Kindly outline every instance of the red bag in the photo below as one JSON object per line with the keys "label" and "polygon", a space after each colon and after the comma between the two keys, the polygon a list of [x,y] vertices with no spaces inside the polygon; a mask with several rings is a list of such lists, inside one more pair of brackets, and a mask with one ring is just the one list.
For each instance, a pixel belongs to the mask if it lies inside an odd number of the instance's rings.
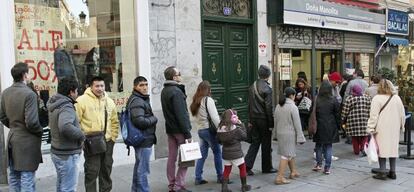
{"label": "red bag", "polygon": [[314,135],[316,133],[317,129],[316,111],[316,102],[317,98],[316,96],[314,100],[313,104],[314,103],[311,114],[309,120],[308,128],[308,132],[310,135]]}

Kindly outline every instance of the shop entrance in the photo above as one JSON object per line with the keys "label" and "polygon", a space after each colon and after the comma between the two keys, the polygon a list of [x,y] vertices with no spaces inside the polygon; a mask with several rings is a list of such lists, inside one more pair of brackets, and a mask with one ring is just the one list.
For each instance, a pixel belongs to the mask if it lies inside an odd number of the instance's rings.
{"label": "shop entrance", "polygon": [[320,62],[320,66],[318,66],[319,70],[318,71],[318,76],[320,79],[320,81],[323,80],[323,75],[325,74],[329,74],[333,72],[339,72],[340,65],[339,64],[340,52],[338,51],[317,51],[317,55],[321,57]]}
{"label": "shop entrance", "polygon": [[248,104],[248,89],[251,83],[250,80],[254,74],[252,46],[252,25],[239,24],[209,21],[204,21],[203,40],[203,65],[202,76],[204,80],[208,80],[211,84],[212,88],[212,95],[216,103],[219,114],[226,109],[232,108],[237,110],[239,117],[243,120],[247,120]]}

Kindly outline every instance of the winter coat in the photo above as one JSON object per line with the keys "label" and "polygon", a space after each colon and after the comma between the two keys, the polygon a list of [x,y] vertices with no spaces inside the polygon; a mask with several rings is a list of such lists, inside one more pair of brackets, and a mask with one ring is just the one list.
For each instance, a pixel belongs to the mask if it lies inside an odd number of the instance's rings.
{"label": "winter coat", "polygon": [[108,97],[106,93],[100,98],[96,97],[92,92],[90,88],[86,88],[85,94],[77,98],[75,106],[76,108],[76,112],[80,122],[82,131],[87,135],[94,132],[104,131],[105,125],[105,108],[107,112],[107,127],[105,137],[107,141],[113,141],[115,142],[118,136],[119,128],[119,121],[117,113],[116,105],[112,99]]}
{"label": "winter coat", "polygon": [[50,98],[48,105],[49,117],[50,121],[49,124],[51,135],[51,153],[58,155],[67,155],[80,154],[82,150],[82,145],[85,139],[85,137],[80,127],[79,121],[77,117],[74,105],[75,101],[68,97],[61,94],[56,94]]}
{"label": "winter coat", "polygon": [[150,103],[150,99],[149,95],[143,95],[136,91],[133,92],[128,100],[129,106],[127,106],[130,110],[131,120],[135,127],[139,129],[144,130],[145,136],[145,140],[138,146],[133,146],[136,147],[147,148],[152,147],[153,144],[156,144],[157,140],[155,133],[158,120],[154,115]]}
{"label": "winter coat", "polygon": [[328,98],[324,98],[318,97],[316,101],[316,110],[317,130],[312,140],[317,143],[328,144],[335,143],[339,142],[339,136],[338,131],[340,128],[340,121],[341,121],[338,101],[333,97]]}
{"label": "winter coat", "polygon": [[0,114],[0,119],[3,124],[10,129],[7,140],[8,149],[8,153],[11,154],[10,159],[13,164],[14,170],[19,171],[36,171],[40,163],[42,163],[41,144],[41,138],[43,130],[39,122],[37,96],[27,85],[21,82],[17,82],[10,87],[4,90],[1,97]]}
{"label": "winter coat", "polygon": [[244,156],[243,153],[241,145],[241,141],[245,141],[247,139],[247,135],[245,127],[241,124],[237,125],[233,125],[231,129],[227,131],[225,126],[221,127],[217,130],[217,136],[219,143],[221,143],[223,147],[222,148],[222,158],[225,160],[233,160],[241,158]]}
{"label": "winter coat", "polygon": [[257,91],[258,93],[264,101],[264,102],[260,101],[260,99],[256,96],[254,88],[254,84],[250,86],[249,91],[249,119],[262,119],[266,121],[267,121],[268,128],[272,128],[274,127],[273,116],[272,91],[271,87],[267,81],[262,79],[258,79],[256,85]]}
{"label": "winter coat", "polygon": [[299,111],[293,100],[287,98],[286,103],[282,106],[278,105],[275,110],[274,115],[275,113],[275,126],[277,135],[278,143],[278,154],[288,157],[296,157],[296,144],[298,143],[305,142],[306,140],[303,134],[299,113]]}
{"label": "winter coat", "polygon": [[400,129],[404,129],[405,119],[405,113],[403,103],[398,95],[394,95],[386,106],[380,114],[381,109],[385,104],[391,95],[384,95],[380,94],[382,95],[377,95],[372,99],[370,111],[370,117],[368,121],[368,125],[367,132],[376,132],[375,137],[379,150],[379,157],[385,158],[394,157],[399,157],[398,151],[399,145]]}
{"label": "winter coat", "polygon": [[73,62],[71,55],[65,50],[61,48],[58,48],[54,53],[54,67],[55,73],[58,79],[61,79],[65,77],[73,77],[77,79],[77,76],[74,63]]}
{"label": "winter coat", "polygon": [[366,132],[367,122],[369,118],[369,113],[370,109],[371,99],[369,96],[364,95],[362,96],[349,96],[346,100],[343,106],[342,111],[342,116],[341,114],[343,124],[346,124],[346,129],[347,135],[352,136],[365,136],[369,135]]}
{"label": "winter coat", "polygon": [[187,139],[191,138],[191,134],[190,132],[192,127],[189,119],[188,106],[187,108],[185,89],[184,85],[179,84],[174,81],[168,81],[168,80],[164,83],[164,87],[161,93],[161,100],[162,108],[165,120],[166,134],[184,134],[184,137]]}
{"label": "winter coat", "polygon": [[196,120],[197,128],[200,129],[204,129],[209,128],[209,122],[207,118],[207,112],[205,104],[207,98],[207,106],[210,118],[217,128],[220,121],[220,117],[217,110],[215,103],[215,101],[210,97],[205,97],[201,100],[200,107],[198,113],[196,117],[197,122]]}

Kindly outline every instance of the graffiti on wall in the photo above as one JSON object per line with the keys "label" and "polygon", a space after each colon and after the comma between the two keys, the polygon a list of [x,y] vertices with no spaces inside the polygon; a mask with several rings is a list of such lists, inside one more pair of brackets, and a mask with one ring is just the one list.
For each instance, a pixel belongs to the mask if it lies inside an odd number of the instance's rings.
{"label": "graffiti on wall", "polygon": [[283,43],[296,42],[298,41],[303,44],[307,45],[311,45],[312,41],[312,31],[306,28],[301,27],[289,26],[281,26],[278,31],[277,36],[279,43]]}
{"label": "graffiti on wall", "polygon": [[[277,32],[278,43],[281,45],[295,44],[297,45],[312,46],[312,31],[313,29],[301,27],[293,26],[289,26],[281,26]],[[343,32],[331,30],[317,29],[319,30],[314,30],[315,40],[315,45],[320,46],[338,46],[342,45],[343,39]]]}
{"label": "graffiti on wall", "polygon": [[341,45],[343,40],[343,32],[337,31],[328,30],[324,30],[320,29],[322,30],[316,30],[315,33],[315,44],[324,45]]}
{"label": "graffiti on wall", "polygon": [[158,33],[156,37],[150,37],[151,48],[154,54],[151,56],[152,70],[152,91],[151,89],[152,94],[160,94],[162,89],[164,80],[163,71],[168,67],[176,64],[176,44],[174,36],[163,36]]}

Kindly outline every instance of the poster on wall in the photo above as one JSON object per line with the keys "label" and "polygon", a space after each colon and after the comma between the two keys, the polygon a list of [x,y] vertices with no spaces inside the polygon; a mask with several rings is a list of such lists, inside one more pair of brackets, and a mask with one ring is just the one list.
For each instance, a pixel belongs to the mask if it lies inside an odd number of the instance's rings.
{"label": "poster on wall", "polygon": [[369,55],[367,54],[361,54],[360,57],[360,63],[361,69],[364,73],[365,78],[366,77],[369,77]]}
{"label": "poster on wall", "polygon": [[53,54],[57,47],[64,43],[65,31],[65,24],[61,19],[61,12],[59,8],[50,7],[20,3],[15,3],[15,34],[16,62],[26,62],[29,66],[29,75],[34,85],[36,90],[49,90],[51,95],[56,92],[57,82],[57,78],[54,71],[54,61]]}
{"label": "poster on wall", "polygon": [[280,66],[280,80],[291,80],[291,58],[290,53],[281,53],[280,56],[281,59],[279,60],[281,65]]}

